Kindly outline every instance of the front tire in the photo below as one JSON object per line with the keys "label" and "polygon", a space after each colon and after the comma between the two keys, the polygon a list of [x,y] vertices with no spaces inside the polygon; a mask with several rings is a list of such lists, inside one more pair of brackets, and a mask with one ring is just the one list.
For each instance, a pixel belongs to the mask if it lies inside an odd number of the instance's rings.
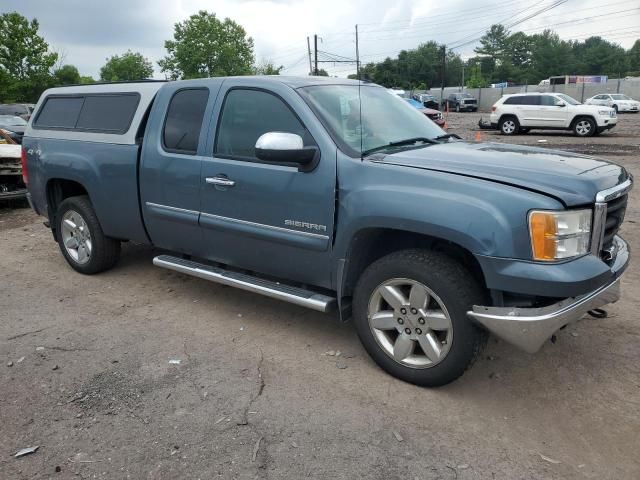
{"label": "front tire", "polygon": [[354,297],[354,321],[358,335],[368,353],[380,367],[395,377],[420,386],[435,387],[450,383],[463,374],[475,361],[486,342],[487,334],[467,318],[467,311],[475,304],[484,304],[484,294],[472,275],[459,263],[440,253],[427,250],[404,250],[383,257],[368,267],[361,276],[356,287]]}
{"label": "front tire", "polygon": [[456,112],[459,113],[460,111],[460,106],[458,103],[456,106]]}
{"label": "front tire", "polygon": [[113,267],[119,258],[120,250],[120,242],[104,235],[97,217],[88,196],[78,196],[65,199],[57,209],[56,218],[56,227],[58,243],[64,257],[73,269],[84,274],[93,274],[101,272]]}
{"label": "front tire", "polygon": [[594,135],[596,131],[596,125],[594,120],[590,118],[586,117],[579,117],[574,123],[573,129],[576,136],[581,137],[589,137]]}
{"label": "front tire", "polygon": [[500,131],[503,135],[514,135],[519,131],[520,127],[519,123],[516,117],[512,116],[504,116],[500,121],[499,127]]}

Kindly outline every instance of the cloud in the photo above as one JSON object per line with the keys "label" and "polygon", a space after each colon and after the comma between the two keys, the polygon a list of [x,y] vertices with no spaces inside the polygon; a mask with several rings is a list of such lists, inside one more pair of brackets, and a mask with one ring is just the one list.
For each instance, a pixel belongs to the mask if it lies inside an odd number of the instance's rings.
{"label": "cloud", "polygon": [[[427,0],[261,0],[117,0],[97,2],[82,0],[66,0],[62,2],[47,0],[3,0],[1,11],[17,11],[29,18],[39,18],[41,33],[54,49],[66,53],[66,62],[76,65],[81,73],[97,77],[106,58],[129,49],[140,52],[154,62],[155,77],[162,78],[156,62],[164,56],[164,41],[173,37],[173,25],[202,9],[212,11],[221,18],[228,17],[242,25],[254,40],[257,60],[273,60],[276,64],[285,66],[287,74],[306,74],[309,69],[306,38],[316,33],[321,37],[318,49],[351,58],[355,57],[355,23],[360,25],[360,49],[363,61],[377,61],[430,40],[449,44],[465,37],[473,38],[485,28],[525,8],[521,2],[514,0],[488,0],[483,5],[467,0],[451,0],[445,4]],[[640,11],[606,16],[602,14],[632,8],[631,4],[617,1],[607,6],[596,0],[582,0],[578,13],[568,4],[526,22],[516,28],[535,33],[548,25],[563,22],[570,22],[554,27],[564,39],[582,39],[588,33],[600,34],[629,48],[639,35]],[[344,76],[355,71],[355,66],[346,64],[321,64],[329,73]],[[459,50],[465,57],[473,54],[473,44]],[[595,18],[579,22],[575,20],[590,16]],[[529,11],[539,8],[537,4],[529,6]]]}

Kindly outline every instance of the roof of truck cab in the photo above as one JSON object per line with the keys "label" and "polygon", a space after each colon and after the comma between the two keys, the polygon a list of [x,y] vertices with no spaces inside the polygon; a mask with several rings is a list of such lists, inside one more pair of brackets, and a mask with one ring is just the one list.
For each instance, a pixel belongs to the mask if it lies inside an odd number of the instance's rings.
{"label": "roof of truck cab", "polygon": [[[174,90],[194,86],[206,86],[208,82],[220,84],[226,80],[246,80],[248,85],[268,87],[270,85],[286,85],[293,89],[311,86],[326,85],[366,85],[371,86],[375,84],[362,81],[329,77],[315,76],[298,77],[273,75],[269,76],[219,77],[172,81],[151,81],[100,83],[59,87],[48,89],[41,96],[35,108],[34,113],[26,129],[25,136],[30,137],[101,142],[120,144],[135,144],[137,131],[144,118],[145,113],[158,92],[164,87]],[[41,109],[48,98],[59,96],[69,97],[98,94],[138,94],[139,100],[136,111],[130,123],[129,129],[123,133],[116,133],[35,126],[39,117]]]}

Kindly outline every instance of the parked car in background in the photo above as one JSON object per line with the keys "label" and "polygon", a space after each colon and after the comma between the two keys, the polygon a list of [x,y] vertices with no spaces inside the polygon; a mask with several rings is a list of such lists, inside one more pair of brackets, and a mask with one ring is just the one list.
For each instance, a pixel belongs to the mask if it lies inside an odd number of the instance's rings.
{"label": "parked car in background", "polygon": [[[21,148],[18,144],[0,143],[0,201],[17,199],[25,197],[27,192],[26,186],[23,180],[21,160]],[[0,140],[3,140],[1,133]]]}
{"label": "parked car in background", "polygon": [[465,111],[469,111],[476,112],[478,107],[477,103],[477,99],[471,95],[467,93],[455,93],[449,95],[443,102],[442,107],[450,111],[454,110],[457,112]]}
{"label": "parked car in background", "polygon": [[612,128],[617,124],[617,118],[616,111],[610,107],[591,105],[584,105],[567,95],[559,93],[526,93],[518,94],[504,95],[492,106],[490,120],[492,127],[500,130],[502,134],[507,135],[526,133],[531,129],[573,130],[575,135],[583,137],[591,136]]}
{"label": "parked car in background", "polygon": [[28,121],[32,113],[35,106],[34,104],[0,104],[0,115],[5,115],[18,116]]}
{"label": "parked car in background", "polygon": [[422,103],[425,107],[430,109],[439,110],[440,106],[438,101],[437,101],[436,97],[430,94],[426,94],[414,94],[412,97],[413,99]]}
{"label": "parked car in background", "polygon": [[403,99],[412,106],[417,109],[435,123],[443,129],[445,125],[445,121],[443,116],[440,111],[424,107],[420,101],[413,99]]}
{"label": "parked car in background", "polygon": [[638,113],[640,110],[640,102],[624,94],[598,94],[586,100],[585,104],[607,106],[612,108],[617,112],[627,112]]}
{"label": "parked car in background", "polygon": [[0,129],[1,129],[18,144],[21,144],[24,133],[27,126],[27,122],[22,118],[17,116],[7,115],[0,115]]}

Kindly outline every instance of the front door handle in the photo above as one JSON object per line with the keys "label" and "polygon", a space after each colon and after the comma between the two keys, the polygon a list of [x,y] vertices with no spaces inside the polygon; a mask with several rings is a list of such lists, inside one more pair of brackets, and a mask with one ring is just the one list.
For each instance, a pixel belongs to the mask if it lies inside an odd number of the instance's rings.
{"label": "front door handle", "polygon": [[222,176],[218,176],[214,177],[207,177],[205,180],[207,184],[211,184],[220,186],[231,187],[235,186],[235,181],[231,180],[226,177]]}

